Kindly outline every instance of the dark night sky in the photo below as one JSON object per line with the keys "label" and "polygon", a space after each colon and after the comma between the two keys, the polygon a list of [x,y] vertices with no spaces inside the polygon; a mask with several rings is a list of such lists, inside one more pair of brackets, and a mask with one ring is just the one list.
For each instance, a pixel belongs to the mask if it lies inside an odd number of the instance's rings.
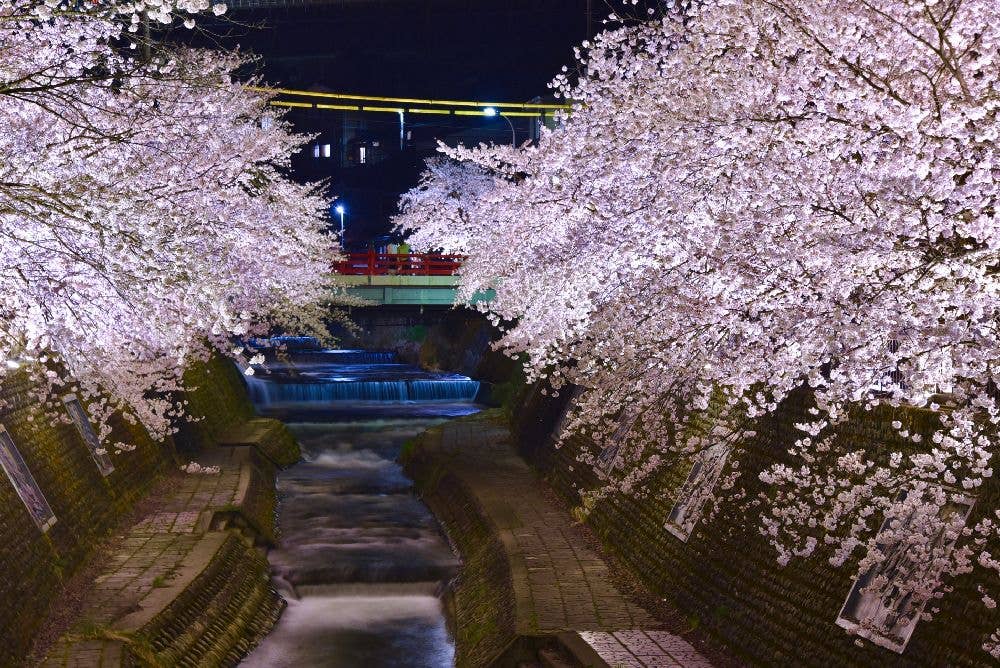
{"label": "dark night sky", "polygon": [[[177,29],[171,37],[204,46],[239,47],[260,56],[259,72],[270,85],[382,96],[507,101],[524,101],[550,93],[546,85],[563,65],[572,65],[573,47],[586,38],[588,0],[334,0],[306,4],[281,1],[284,6],[246,9],[231,5],[225,22],[202,22],[204,32],[193,35]],[[351,211],[348,239],[360,245],[369,237],[388,230],[388,218],[400,193],[414,185],[427,151],[410,150],[378,165],[331,170],[319,175],[304,157],[298,157],[299,177],[327,177],[330,192],[341,195]],[[453,118],[414,129],[427,140],[465,129],[468,141],[510,141],[510,132],[505,122]],[[290,113],[299,130],[315,134],[339,126],[338,112]],[[592,0],[594,22],[609,10],[601,0]],[[388,126],[399,121],[384,114],[369,121]]]}
{"label": "dark night sky", "polygon": [[209,25],[227,48],[237,44],[262,56],[265,78],[292,88],[319,84],[338,91],[391,96],[448,97],[468,99],[525,99],[548,92],[545,85],[562,65],[572,62],[572,46],[585,39],[587,1],[583,0],[337,0],[320,4],[262,10],[232,9],[226,17],[243,25]]}

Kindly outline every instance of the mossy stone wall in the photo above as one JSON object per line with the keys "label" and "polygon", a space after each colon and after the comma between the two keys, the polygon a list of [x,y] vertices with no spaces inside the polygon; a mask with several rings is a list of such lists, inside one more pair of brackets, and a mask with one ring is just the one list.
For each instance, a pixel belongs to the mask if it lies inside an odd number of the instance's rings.
{"label": "mossy stone wall", "polygon": [[181,424],[175,438],[178,450],[185,454],[195,453],[214,444],[221,437],[234,427],[254,417],[254,410],[240,372],[232,361],[220,355],[215,355],[207,361],[191,365],[185,372],[183,380],[186,391],[183,398],[187,401],[187,413],[198,421]]}
{"label": "mossy stone wall", "polygon": [[[493,665],[516,640],[515,600],[510,570],[505,551],[494,528],[486,522],[484,513],[476,506],[475,497],[459,479],[430,457],[425,456],[419,442],[414,442],[405,448],[403,457],[406,473],[413,478],[422,498],[444,527],[448,536],[463,557],[462,570],[445,595],[456,648],[456,666],[462,668]],[[417,440],[440,438],[440,429],[430,429]]]}
{"label": "mossy stone wall", "polygon": [[[900,655],[849,635],[834,623],[854,580],[851,565],[835,569],[828,564],[830,549],[821,549],[812,557],[779,567],[774,551],[758,532],[760,514],[766,507],[747,508],[742,502],[723,503],[716,517],[698,524],[686,544],[664,529],[677,490],[687,474],[686,465],[661,470],[650,486],[651,494],[641,498],[619,493],[598,503],[586,520],[605,545],[654,593],[673,602],[695,626],[702,628],[741,662],[757,666],[983,666],[993,662],[980,646],[1000,622],[1000,615],[983,607],[975,583],[984,581],[994,592],[1000,584],[996,576],[980,569],[951,581],[954,590],[936,603],[940,611],[932,620],[919,622],[904,653]],[[573,504],[580,504],[580,492],[598,484],[594,472],[576,459],[581,449],[593,446],[578,436],[557,450],[548,436],[565,405],[565,398],[544,397],[537,386],[512,407],[524,452],[547,476],[552,485]],[[797,435],[793,423],[803,421],[811,401],[805,392],[797,392],[785,402],[775,414],[754,424],[756,436],[742,444],[740,481],[752,499],[762,487],[757,474],[784,458]],[[914,433],[928,433],[935,421],[931,412],[917,409],[882,409],[868,413],[860,411],[837,434],[844,445],[862,446],[870,452],[902,445],[889,423],[899,419]],[[1000,508],[1000,488],[994,482],[979,491],[969,526]]]}
{"label": "mossy stone wall", "polygon": [[110,456],[115,469],[109,476],[102,477],[88,449],[74,425],[51,420],[37,404],[30,382],[24,374],[13,374],[0,383],[0,422],[6,428],[54,513],[57,522],[44,535],[35,524],[7,476],[0,472],[0,580],[0,665],[15,665],[25,656],[50,604],[59,594],[63,580],[71,575],[89,553],[95,542],[109,533],[117,521],[148,488],[159,472],[173,461],[169,445],[154,442],[142,427],[117,419],[112,422],[113,439],[136,445],[135,451]]}
{"label": "mossy stone wall", "polygon": [[[7,476],[0,473],[0,667],[22,663],[51,605],[56,604],[64,583],[92,552],[98,541],[108,535],[167,467],[176,465],[173,439],[156,443],[142,427],[118,417],[112,421],[113,439],[136,445],[135,451],[110,456],[115,469],[108,477],[102,477],[75,425],[49,419],[38,404],[31,384],[23,373],[9,374],[0,384],[0,423],[7,429],[58,520],[45,534],[38,529]],[[217,358],[189,370],[188,377],[195,388],[187,393],[190,413],[205,419],[182,429],[195,445],[206,445],[219,432],[253,413],[238,372],[229,361]]]}

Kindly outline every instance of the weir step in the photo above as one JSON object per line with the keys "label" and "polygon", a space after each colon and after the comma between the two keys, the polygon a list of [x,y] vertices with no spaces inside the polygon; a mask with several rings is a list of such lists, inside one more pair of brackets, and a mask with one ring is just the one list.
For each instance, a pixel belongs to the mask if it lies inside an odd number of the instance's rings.
{"label": "weir step", "polygon": [[264,558],[232,532],[201,573],[174,602],[135,634],[145,640],[164,664],[182,666],[235,665],[242,656],[245,641],[256,644],[280,613],[281,601],[269,585]]}

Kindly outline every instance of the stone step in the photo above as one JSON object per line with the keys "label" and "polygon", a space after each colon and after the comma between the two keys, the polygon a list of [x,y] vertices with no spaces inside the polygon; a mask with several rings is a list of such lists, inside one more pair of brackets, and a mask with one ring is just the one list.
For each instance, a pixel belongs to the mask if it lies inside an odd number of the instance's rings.
{"label": "stone step", "polygon": [[113,624],[84,634],[67,634],[49,654],[44,664],[45,668],[116,668],[120,666],[152,664],[193,668],[236,665],[272,627],[283,607],[283,601],[270,586],[266,561],[237,531],[206,535],[185,560],[185,570],[167,586],[154,591],[142,601],[139,609]]}
{"label": "stone step", "polygon": [[191,666],[210,666],[235,665],[246,650],[263,635],[280,613],[281,601],[269,586],[264,558],[232,532],[227,539],[198,578],[163,611],[137,632],[150,646],[164,665]]}
{"label": "stone step", "polygon": [[556,636],[558,643],[558,655],[564,662],[559,668],[567,667],[580,668],[609,668],[609,664],[601,657],[596,650],[581,637],[579,633],[573,632],[563,632]]}
{"label": "stone step", "polygon": [[233,427],[218,437],[217,441],[220,446],[229,447],[251,446],[281,469],[291,465],[301,459],[301,452],[297,443],[285,425],[278,420],[267,418],[253,418]]}
{"label": "stone step", "polygon": [[[275,465],[255,447],[234,443],[206,452],[198,461],[203,467],[218,467],[218,472],[174,474],[173,484],[160,498],[159,506],[117,538],[106,567],[90,588],[78,621],[49,652],[44,664],[48,668],[92,668],[155,663],[166,666],[234,666],[273,625],[285,604],[270,586],[267,563],[260,546],[274,543]],[[274,426],[281,423],[253,421],[244,431],[247,440],[260,435],[290,435]]]}

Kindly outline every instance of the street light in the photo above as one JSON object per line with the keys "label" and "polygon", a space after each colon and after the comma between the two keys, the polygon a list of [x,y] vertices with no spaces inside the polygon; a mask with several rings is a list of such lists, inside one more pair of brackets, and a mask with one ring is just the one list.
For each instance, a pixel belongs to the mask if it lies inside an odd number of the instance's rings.
{"label": "street light", "polygon": [[483,109],[483,114],[488,117],[495,117],[498,115],[506,121],[510,127],[512,135],[512,145],[516,146],[516,135],[514,127],[509,118],[501,113],[494,107],[487,107]]}
{"label": "street light", "polygon": [[339,215],[340,219],[340,232],[341,242],[342,248],[345,248],[345,228],[344,219],[346,208],[341,204],[337,204],[334,210]]}

